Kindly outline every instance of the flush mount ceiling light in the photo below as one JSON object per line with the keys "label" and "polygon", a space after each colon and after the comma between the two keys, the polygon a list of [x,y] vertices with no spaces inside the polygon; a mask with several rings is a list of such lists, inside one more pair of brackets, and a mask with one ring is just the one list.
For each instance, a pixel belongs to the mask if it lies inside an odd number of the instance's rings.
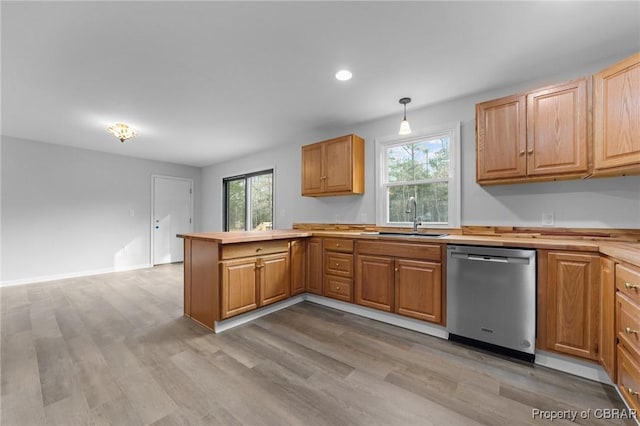
{"label": "flush mount ceiling light", "polygon": [[340,81],[346,81],[351,79],[352,77],[352,73],[348,70],[340,70],[335,74],[335,78]]}
{"label": "flush mount ceiling light", "polygon": [[129,139],[133,138],[137,136],[137,132],[132,128],[128,125],[123,123],[116,123],[108,128],[108,132],[112,134],[122,142]]}
{"label": "flush mount ceiling light", "polygon": [[399,104],[403,104],[404,108],[404,113],[403,120],[401,123],[400,128],[398,134],[401,135],[407,135],[412,133],[409,123],[406,118],[406,104],[410,103],[411,102],[411,98],[405,97],[399,100]]}

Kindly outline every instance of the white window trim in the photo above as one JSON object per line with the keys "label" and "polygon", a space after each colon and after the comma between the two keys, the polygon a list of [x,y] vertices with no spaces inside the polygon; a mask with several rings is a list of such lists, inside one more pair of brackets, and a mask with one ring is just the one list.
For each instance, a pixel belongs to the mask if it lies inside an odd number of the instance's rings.
{"label": "white window trim", "polygon": [[[460,122],[456,122],[427,128],[418,133],[402,137],[398,136],[375,138],[375,144],[376,206],[376,225],[387,227],[412,227],[412,222],[387,222],[387,200],[385,176],[383,172],[386,168],[386,161],[385,148],[392,145],[398,145],[436,137],[445,134],[450,135],[450,151],[448,197],[448,215],[449,221],[445,223],[427,223],[420,226],[420,228],[458,228],[460,224],[461,183],[460,150],[461,143],[460,134]],[[441,179],[431,179],[427,182],[441,181]]]}

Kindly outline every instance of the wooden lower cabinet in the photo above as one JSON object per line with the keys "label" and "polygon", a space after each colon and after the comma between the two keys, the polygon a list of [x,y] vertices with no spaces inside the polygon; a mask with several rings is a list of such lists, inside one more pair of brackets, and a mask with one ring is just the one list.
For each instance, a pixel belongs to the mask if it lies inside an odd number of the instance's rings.
{"label": "wooden lower cabinet", "polygon": [[616,292],[614,274],[614,262],[608,258],[600,258],[600,264],[601,290],[602,292],[600,300],[600,321],[599,328],[600,356],[599,360],[605,370],[611,379],[615,381],[616,373],[615,367],[616,349],[615,306],[615,298]]}
{"label": "wooden lower cabinet", "polygon": [[304,292],[306,288],[306,284],[307,246],[307,240],[303,239],[291,241],[290,246],[291,272],[291,296]]}
{"label": "wooden lower cabinet", "polygon": [[394,307],[395,267],[395,262],[393,258],[363,255],[359,255],[357,259],[355,302],[360,305],[382,310],[389,312],[393,311]]}
{"label": "wooden lower cabinet", "polygon": [[618,362],[617,369],[617,385],[622,395],[627,401],[632,409],[640,411],[640,361],[640,357],[636,354],[633,355],[624,345],[618,345],[617,354],[618,354],[617,361]]}
{"label": "wooden lower cabinet", "polygon": [[259,305],[263,306],[283,300],[289,297],[290,293],[290,276],[289,253],[283,253],[281,254],[271,255],[260,258],[259,273],[260,292]]}
{"label": "wooden lower cabinet", "polygon": [[322,238],[317,237],[313,237],[308,240],[307,247],[306,278],[306,291],[313,294],[322,295],[323,293],[323,242]]}
{"label": "wooden lower cabinet", "polygon": [[[539,292],[546,293],[546,297],[539,301],[539,315],[546,315],[546,335],[544,348],[550,350],[592,360],[599,360],[600,292],[600,259],[599,255],[570,252],[550,252],[541,249],[538,254],[547,257],[539,265]],[[540,279],[544,274],[544,280]]]}
{"label": "wooden lower cabinet", "polygon": [[418,256],[424,256],[435,260],[420,260],[358,253],[356,262],[355,295],[355,302],[360,305],[436,323],[443,324],[442,265],[435,259],[440,259],[440,246],[424,246],[424,250],[420,250],[421,245],[392,243],[392,244],[366,242],[358,246],[366,253],[376,253],[383,252],[391,254],[414,252]]}
{"label": "wooden lower cabinet", "polygon": [[395,313],[435,323],[442,323],[443,319],[442,310],[442,272],[441,263],[399,259],[396,263]]}
{"label": "wooden lower cabinet", "polygon": [[352,279],[340,277],[332,276],[325,276],[324,283],[324,294],[325,296],[337,299],[348,302],[352,302]]}
{"label": "wooden lower cabinet", "polygon": [[329,297],[348,302],[353,302],[354,250],[355,243],[353,239],[339,238],[324,238],[323,243],[323,295]]}
{"label": "wooden lower cabinet", "polygon": [[222,306],[221,317],[224,319],[288,298],[290,293],[290,277],[289,254],[285,252],[261,257],[252,257],[221,261],[222,287]]}
{"label": "wooden lower cabinet", "polygon": [[228,318],[254,309],[258,307],[258,295],[256,258],[246,258],[242,259],[223,261],[221,264],[222,286],[222,310],[221,314],[222,318]]}

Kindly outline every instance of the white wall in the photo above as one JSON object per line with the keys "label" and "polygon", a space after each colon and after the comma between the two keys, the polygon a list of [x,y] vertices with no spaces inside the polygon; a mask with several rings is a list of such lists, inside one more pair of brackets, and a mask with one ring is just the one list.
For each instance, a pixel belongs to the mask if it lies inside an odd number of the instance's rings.
{"label": "white wall", "polygon": [[194,230],[200,229],[201,169],[192,167],[126,157],[2,136],[1,143],[1,264],[1,279],[3,284],[8,284],[122,269],[150,266],[151,192],[151,175],[156,174],[189,178],[194,179]]}
{"label": "white wall", "polygon": [[[274,167],[276,175],[275,192],[275,228],[289,228],[294,222],[355,223],[375,223],[374,150],[374,139],[392,136],[397,132],[402,110],[398,104],[398,113],[394,116],[362,124],[305,135],[285,146],[234,161],[213,165],[203,169],[203,215],[202,228],[205,232],[222,230],[222,177]],[[556,227],[640,228],[640,176],[522,184],[483,187],[475,184],[475,103],[592,74],[622,58],[618,57],[582,69],[559,71],[557,75],[544,77],[526,84],[498,89],[417,110],[408,109],[408,118],[415,134],[431,126],[460,121],[462,149],[461,224],[469,225],[541,226],[541,213],[554,213]],[[301,197],[300,180],[301,145],[342,135],[348,133],[355,133],[365,138],[366,176],[366,188],[364,196],[352,196],[317,198]],[[421,94],[401,93],[417,99]]]}

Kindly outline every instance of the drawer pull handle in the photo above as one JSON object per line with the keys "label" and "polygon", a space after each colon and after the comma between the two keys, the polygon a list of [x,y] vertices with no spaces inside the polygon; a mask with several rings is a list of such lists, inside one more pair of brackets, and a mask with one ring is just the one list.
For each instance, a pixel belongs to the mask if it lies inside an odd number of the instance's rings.
{"label": "drawer pull handle", "polygon": [[338,267],[341,265],[338,263],[336,263],[335,266]]}
{"label": "drawer pull handle", "polygon": [[636,334],[636,335],[640,332],[637,330],[635,330],[629,327],[626,327],[625,330],[626,333],[629,334]]}
{"label": "drawer pull handle", "polygon": [[257,249],[256,247],[256,252],[258,252],[262,250],[262,248],[258,247]]}
{"label": "drawer pull handle", "polygon": [[340,247],[340,244],[338,243],[337,242],[336,247]]}
{"label": "drawer pull handle", "polygon": [[627,391],[630,395],[635,396],[639,395],[639,392],[633,390],[632,388],[628,387],[627,386]]}
{"label": "drawer pull handle", "polygon": [[634,284],[633,284],[626,282],[625,284],[625,288],[630,289],[634,289],[636,290],[640,288],[640,285]]}

